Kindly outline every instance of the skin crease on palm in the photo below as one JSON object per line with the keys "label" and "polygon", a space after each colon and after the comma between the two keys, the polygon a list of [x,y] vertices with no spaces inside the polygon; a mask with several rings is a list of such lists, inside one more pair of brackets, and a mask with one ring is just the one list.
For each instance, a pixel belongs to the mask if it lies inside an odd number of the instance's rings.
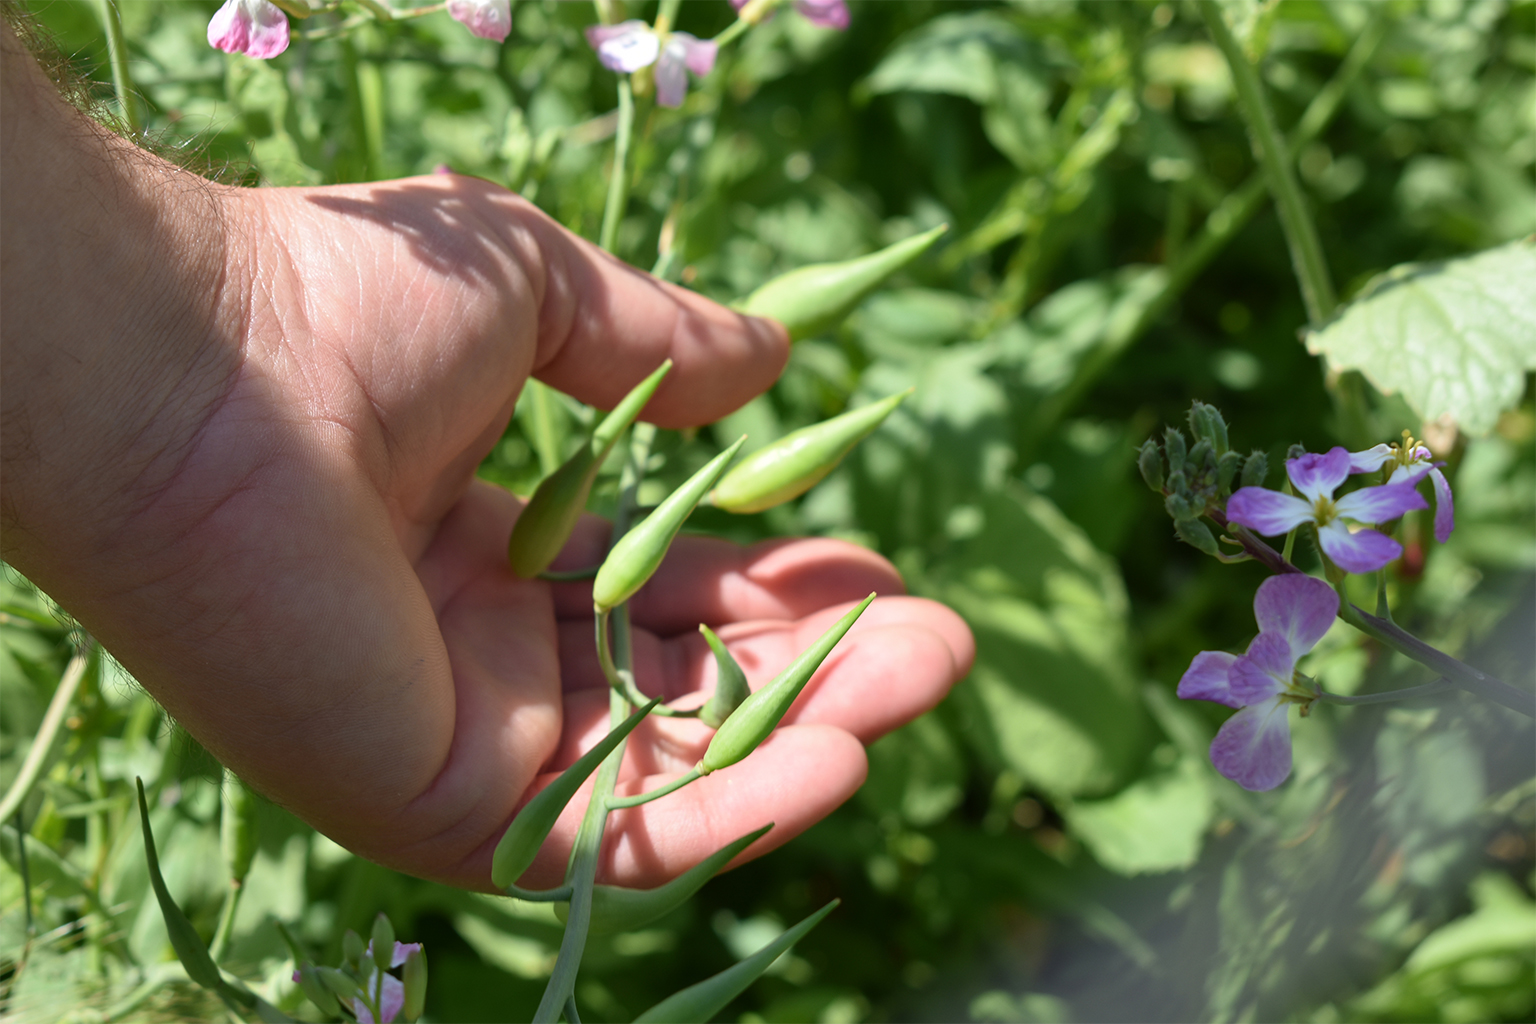
{"label": "skin crease on palm", "polygon": [[[677,364],[642,417],[669,429],[710,423],[770,386],[788,355],[780,326],[740,315],[618,263],[496,185],[455,175],[312,189],[231,189],[207,183],[98,130],[60,99],[7,28],[1,27],[0,332],[3,337],[4,557],[77,616],[210,751],[259,790],[355,852],[402,871],[470,888],[489,888],[490,851],[519,806],[606,731],[609,699],[592,647],[590,585],[518,580],[505,566],[505,546],[520,500],[472,476],[503,432],[528,374],[605,409],[667,356]],[[827,539],[778,540],[749,548],[685,535],[632,605],[639,686],[696,706],[713,685],[714,665],[696,625],[715,627],[759,686],[870,590],[882,594],[822,668],[773,737],[747,759],[662,800],[612,817],[598,877],[613,884],[656,885],[760,824],[777,823],[748,857],[783,843],[846,800],[865,778],[863,745],[931,708],[970,667],[973,640],[959,617],[937,603],[904,596],[896,570],[873,552]],[[640,793],[692,767],[711,735],[695,721],[649,720],[631,737],[618,790]],[[569,807],[522,885],[558,885],[586,796]],[[555,567],[594,565],[607,544],[607,524],[587,517]]]}

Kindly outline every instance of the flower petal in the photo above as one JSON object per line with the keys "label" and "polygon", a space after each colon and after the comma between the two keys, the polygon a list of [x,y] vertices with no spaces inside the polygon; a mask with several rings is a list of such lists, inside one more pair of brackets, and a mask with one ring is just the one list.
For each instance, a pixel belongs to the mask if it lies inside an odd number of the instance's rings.
{"label": "flower petal", "polygon": [[511,30],[510,0],[447,0],[447,10],[451,17],[465,25],[474,35],[503,43]]}
{"label": "flower petal", "polygon": [[671,108],[680,107],[685,99],[688,83],[683,47],[670,40],[656,63],[655,70],[656,101],[661,106]]}
{"label": "flower petal", "polygon": [[1348,572],[1357,574],[1376,571],[1400,556],[1403,550],[1398,542],[1375,530],[1363,529],[1353,533],[1338,520],[1319,529],[1319,537],[1323,550],[1334,563]]}
{"label": "flower petal", "polygon": [[1394,451],[1390,445],[1383,443],[1361,452],[1350,453],[1350,464],[1349,473],[1355,474],[1380,470],[1386,463],[1394,458]]}
{"label": "flower petal", "polygon": [[208,25],[207,38],[210,45],[225,52],[241,53],[260,60],[275,57],[286,49],[289,43],[289,28],[286,16],[281,10],[267,0],[228,0],[215,14]]}
{"label": "flower petal", "polygon": [[1309,453],[1286,462],[1287,473],[1294,487],[1314,502],[1323,497],[1331,497],[1332,493],[1349,476],[1351,461],[1349,452],[1340,446],[1322,454]]}
{"label": "flower petal", "polygon": [[1339,499],[1335,505],[1338,515],[1366,523],[1380,523],[1394,520],[1409,511],[1428,508],[1428,502],[1417,492],[1415,481],[1361,488]]}
{"label": "flower petal", "polygon": [[591,26],[586,31],[587,39],[597,52],[600,62],[606,67],[619,73],[632,73],[655,62],[660,54],[660,41],[644,21],[630,20],[611,26]]}
{"label": "flower petal", "polygon": [[1437,541],[1443,543],[1447,541],[1454,528],[1454,508],[1452,491],[1443,473],[1437,468],[1432,468],[1429,474],[1433,485],[1436,497],[1436,508],[1434,518],[1434,531]]}
{"label": "flower petal", "polygon": [[1211,762],[1221,774],[1251,791],[1265,791],[1275,788],[1289,776],[1292,765],[1287,703],[1278,697],[1263,703],[1244,708],[1232,716],[1219,730],[1210,747]]}
{"label": "flower petal", "polygon": [[810,22],[821,27],[843,30],[847,28],[849,23],[849,11],[845,0],[796,0],[795,7]]}
{"label": "flower petal", "polygon": [[1229,673],[1232,696],[1243,707],[1264,702],[1287,688],[1292,679],[1298,657],[1286,637],[1278,633],[1260,633],[1251,643],[1245,654],[1234,662]]}
{"label": "flower petal", "polygon": [[669,39],[668,47],[670,51],[675,43],[681,43],[683,50],[683,62],[693,74],[702,77],[710,73],[716,60],[718,49],[717,44],[710,40],[701,40],[688,33],[674,32]]}
{"label": "flower petal", "polygon": [[[384,973],[380,1001],[381,1021],[385,1024],[394,1021],[404,1006],[404,983],[392,975]],[[374,1024],[373,1017],[364,1001],[359,997],[353,997],[352,1006],[358,1024]],[[376,969],[369,972],[360,983],[370,990],[375,983]]]}
{"label": "flower petal", "polygon": [[1228,501],[1226,512],[1228,520],[1251,528],[1267,536],[1281,535],[1306,522],[1315,520],[1312,504],[1300,498],[1259,487],[1244,487],[1235,492]]}
{"label": "flower petal", "polygon": [[1255,617],[1262,634],[1276,634],[1285,637],[1296,659],[1311,650],[1329,629],[1338,612],[1339,600],[1337,593],[1325,581],[1296,573],[1288,573],[1270,577],[1258,588],[1254,603]]}
{"label": "flower petal", "polygon": [[1230,687],[1228,673],[1237,656],[1224,652],[1204,651],[1196,655],[1188,669],[1179,682],[1176,693],[1179,698],[1207,700],[1223,704],[1234,708],[1243,707],[1242,703],[1233,697]]}

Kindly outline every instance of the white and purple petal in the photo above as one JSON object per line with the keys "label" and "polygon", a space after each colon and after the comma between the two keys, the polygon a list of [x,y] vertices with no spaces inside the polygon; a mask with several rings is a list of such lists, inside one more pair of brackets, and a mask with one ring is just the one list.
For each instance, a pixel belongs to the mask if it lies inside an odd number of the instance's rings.
{"label": "white and purple petal", "polygon": [[687,33],[677,32],[670,35],[656,64],[655,77],[657,101],[661,106],[672,108],[680,107],[686,95],[688,70],[702,77],[713,68],[718,48],[714,42],[701,40]]}
{"label": "white and purple petal", "polygon": [[[382,981],[382,990],[380,996],[380,1014],[382,1024],[387,1024],[395,1020],[404,1006],[404,982],[385,972]],[[373,1017],[364,1001],[359,997],[353,997],[352,1006],[358,1024],[375,1024]],[[371,995],[372,987],[376,984],[377,972],[375,968],[365,976],[361,984],[367,987]]]}
{"label": "white and purple petal", "polygon": [[595,49],[602,64],[611,70],[622,73],[632,73],[655,62],[661,51],[659,39],[645,22],[633,19],[613,25],[597,25],[586,28],[586,36],[590,45]]}
{"label": "white and purple petal", "polygon": [[1427,508],[1428,504],[1417,491],[1414,481],[1361,488],[1340,498],[1335,504],[1337,514],[1360,522],[1376,524],[1396,519],[1407,512]]}
{"label": "white and purple petal", "polygon": [[463,24],[476,36],[500,42],[504,41],[511,31],[510,0],[447,0],[446,8],[451,17]]}
{"label": "white and purple petal", "polygon": [[1229,681],[1229,670],[1238,657],[1225,652],[1205,651],[1196,655],[1188,669],[1179,682],[1176,693],[1179,698],[1207,700],[1235,708],[1243,706],[1232,694]]}
{"label": "white and purple petal", "polygon": [[1360,452],[1350,453],[1350,464],[1349,473],[1354,474],[1376,471],[1382,469],[1385,464],[1395,458],[1395,451],[1390,445],[1382,443]]}
{"label": "white and purple petal", "polygon": [[1335,489],[1346,479],[1350,472],[1351,458],[1347,450],[1341,447],[1336,447],[1324,454],[1309,453],[1286,462],[1287,473],[1294,487],[1314,502],[1321,498],[1330,497]]}
{"label": "white and purple petal", "polygon": [[845,0],[796,0],[795,7],[811,23],[821,27],[843,30],[847,28],[849,23],[849,11]]}
{"label": "white and purple petal", "polygon": [[1221,774],[1251,791],[1265,791],[1277,787],[1290,773],[1292,761],[1287,702],[1278,696],[1262,703],[1243,708],[1231,717],[1219,730],[1210,747],[1211,762]]}
{"label": "white and purple petal", "polygon": [[1338,612],[1339,600],[1337,593],[1325,581],[1297,573],[1287,573],[1273,576],[1263,582],[1256,593],[1254,603],[1255,617],[1262,634],[1277,634],[1284,637],[1297,658],[1311,650],[1329,629]]}
{"label": "white and purple petal", "polygon": [[1430,475],[1436,497],[1436,507],[1434,517],[1434,531],[1437,541],[1443,543],[1447,541],[1454,528],[1454,508],[1452,491],[1443,473],[1437,468],[1431,468]]}
{"label": "white and purple petal", "polygon": [[1359,574],[1376,571],[1400,556],[1403,551],[1399,543],[1379,532],[1368,528],[1352,532],[1342,523],[1337,520],[1319,529],[1319,539],[1323,550],[1334,563],[1347,572]]}
{"label": "white and purple petal", "polygon": [[1246,707],[1264,702],[1287,688],[1292,678],[1299,655],[1294,651],[1286,637],[1278,633],[1260,633],[1250,644],[1245,654],[1234,662],[1229,671],[1229,681],[1232,695],[1239,704]]}
{"label": "white and purple petal", "polygon": [[286,15],[268,0],[227,0],[210,21],[207,30],[207,40],[211,46],[229,53],[242,53],[253,58],[268,59],[282,53],[289,45],[289,27]]}
{"label": "white and purple petal", "polygon": [[1226,515],[1229,521],[1254,529],[1265,536],[1275,536],[1287,533],[1298,526],[1315,520],[1313,505],[1298,497],[1259,487],[1240,488],[1228,501]]}

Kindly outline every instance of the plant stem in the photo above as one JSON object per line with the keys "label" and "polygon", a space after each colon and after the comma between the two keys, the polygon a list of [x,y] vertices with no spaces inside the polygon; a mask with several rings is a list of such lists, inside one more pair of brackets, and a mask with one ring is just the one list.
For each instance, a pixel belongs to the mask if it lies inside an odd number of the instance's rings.
{"label": "plant stem", "polygon": [[1318,699],[1325,702],[1346,705],[1362,705],[1394,702],[1428,696],[1446,692],[1454,688],[1454,684],[1448,679],[1442,679],[1431,683],[1412,687],[1376,693],[1350,696],[1329,693],[1316,686],[1315,692]]}
{"label": "plant stem", "polygon": [[605,252],[614,252],[619,228],[627,202],[629,189],[628,160],[634,120],[634,98],[629,76],[620,76],[618,83],[618,122],[612,168],[598,244]]}
{"label": "plant stem", "polygon": [[75,692],[85,673],[89,660],[89,652],[77,652],[68,663],[47,709],[38,731],[15,779],[0,802],[0,821],[9,820],[20,808],[36,782]]}
{"label": "plant stem", "polygon": [[128,64],[126,48],[119,11],[115,0],[97,0],[98,12],[106,33],[114,90],[124,122],[135,134],[143,128],[133,94],[133,86]]}
{"label": "plant stem", "polygon": [[609,810],[624,809],[642,805],[667,795],[701,778],[701,774],[696,767],[684,775],[658,788],[645,793],[623,798],[613,798],[608,801]]}
{"label": "plant stem", "polygon": [[243,885],[232,880],[221,908],[221,912],[212,941],[209,947],[209,956],[216,964],[223,958],[233,934],[234,924],[243,890]]}
{"label": "plant stem", "polygon": [[1229,29],[1217,0],[1197,0],[1197,5],[1217,46],[1222,50],[1232,74],[1238,104],[1248,125],[1257,158],[1264,170],[1270,191],[1275,198],[1310,323],[1319,325],[1333,312],[1337,302],[1318,235],[1293,170],[1288,150],[1277,128],[1256,70]]}
{"label": "plant stem", "polygon": [[730,44],[752,27],[749,22],[739,19],[715,36],[712,40],[719,49]]}
{"label": "plant stem", "polygon": [[563,886],[549,890],[525,890],[513,885],[509,885],[502,891],[508,896],[528,902],[563,902],[569,900],[571,896],[571,886]]}

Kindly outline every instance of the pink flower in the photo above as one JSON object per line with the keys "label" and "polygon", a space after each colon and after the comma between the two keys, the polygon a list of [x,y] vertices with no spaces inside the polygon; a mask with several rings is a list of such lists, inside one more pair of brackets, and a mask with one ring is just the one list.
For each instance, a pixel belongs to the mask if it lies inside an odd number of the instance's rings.
{"label": "pink flower", "polygon": [[510,0],[447,0],[446,8],[451,17],[465,25],[475,36],[493,40],[499,43],[504,41],[511,30]]}
{"label": "pink flower", "polygon": [[1306,454],[1285,463],[1290,482],[1304,498],[1258,487],[1242,487],[1227,501],[1226,518],[1268,536],[1282,535],[1309,521],[1316,524],[1323,552],[1346,572],[1361,573],[1376,571],[1401,555],[1401,545],[1378,531],[1366,528],[1353,533],[1344,525],[1343,518],[1376,524],[1398,518],[1406,512],[1429,507],[1409,481],[1362,488],[1335,500],[1332,494],[1351,472],[1351,456],[1343,447],[1336,447],[1324,454]]}
{"label": "pink flower", "polygon": [[1339,599],[1334,590],[1321,580],[1298,574],[1283,574],[1266,579],[1255,596],[1254,609],[1260,631],[1242,657],[1214,651],[1199,652],[1180,681],[1176,694],[1181,698],[1209,700],[1239,709],[1219,730],[1210,747],[1211,762],[1221,774],[1249,790],[1263,791],[1275,788],[1288,777],[1292,764],[1288,711],[1291,704],[1308,705],[1315,696],[1295,681],[1295,665],[1327,632],[1338,611]]}
{"label": "pink flower", "polygon": [[[382,1024],[394,1021],[404,1006],[404,983],[391,974],[385,973],[382,980],[382,991],[379,999]],[[421,943],[405,943],[395,942],[391,957],[391,968],[402,966],[411,953],[422,949]],[[367,1006],[361,998],[353,998],[352,1005],[358,1024],[376,1024]],[[376,969],[370,969],[359,983],[371,996],[376,980]],[[371,940],[363,963],[371,965],[372,947]]]}
{"label": "pink flower", "polygon": [[[850,18],[846,0],[795,0],[794,5],[797,11],[814,24],[821,27],[843,30],[848,27]],[[748,4],[750,0],[731,0],[732,5],[739,11]],[[764,4],[760,1],[754,6],[761,8]]]}
{"label": "pink flower", "polygon": [[231,53],[242,53],[253,58],[266,59],[282,53],[289,44],[289,28],[286,16],[279,8],[266,0],[227,0],[210,21],[207,32],[208,43],[213,47]]}
{"label": "pink flower", "polygon": [[586,30],[587,39],[597,52],[600,62],[606,67],[619,73],[631,73],[655,63],[656,100],[662,106],[674,108],[681,106],[687,91],[687,71],[702,77],[712,69],[717,55],[716,44],[682,32],[670,32],[664,39],[643,21],[631,20],[611,26],[595,25]]}
{"label": "pink flower", "polygon": [[1350,453],[1350,474],[1390,469],[1387,484],[1392,485],[1404,483],[1415,485],[1427,475],[1431,478],[1436,499],[1434,530],[1437,541],[1444,544],[1454,529],[1454,508],[1452,492],[1445,477],[1438,467],[1444,463],[1434,462],[1430,450],[1419,444],[1405,430],[1403,444],[1379,444],[1365,451]]}

